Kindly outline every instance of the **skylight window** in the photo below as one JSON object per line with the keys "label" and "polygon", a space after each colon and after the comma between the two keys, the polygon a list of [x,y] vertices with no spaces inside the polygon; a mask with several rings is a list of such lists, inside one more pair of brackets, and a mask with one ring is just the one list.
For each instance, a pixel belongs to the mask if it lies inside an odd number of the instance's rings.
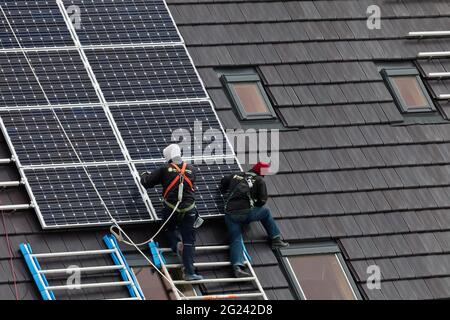
{"label": "skylight window", "polygon": [[297,248],[293,247],[280,250],[282,262],[289,277],[294,291],[298,299],[315,300],[356,300],[361,298],[361,297],[340,253],[338,247],[334,245],[317,245],[306,247],[302,246]]}
{"label": "skylight window", "polygon": [[274,119],[276,118],[276,114],[266,93],[259,77],[255,74],[244,74],[240,75],[223,75],[222,80],[235,107],[242,121],[243,120]]}
{"label": "skylight window", "polygon": [[382,74],[396,102],[396,103],[401,110],[406,113],[423,112],[432,112],[436,110],[430,97],[416,68],[401,68],[399,69],[383,69]]}

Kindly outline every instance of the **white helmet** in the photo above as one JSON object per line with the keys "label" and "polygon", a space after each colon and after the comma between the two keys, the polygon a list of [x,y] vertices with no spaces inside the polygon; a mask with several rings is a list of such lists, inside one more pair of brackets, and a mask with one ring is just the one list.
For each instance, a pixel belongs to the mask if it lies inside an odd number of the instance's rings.
{"label": "white helmet", "polygon": [[163,150],[163,154],[165,158],[168,161],[172,161],[170,160],[177,162],[177,160],[181,160],[181,150],[178,144],[171,144]]}

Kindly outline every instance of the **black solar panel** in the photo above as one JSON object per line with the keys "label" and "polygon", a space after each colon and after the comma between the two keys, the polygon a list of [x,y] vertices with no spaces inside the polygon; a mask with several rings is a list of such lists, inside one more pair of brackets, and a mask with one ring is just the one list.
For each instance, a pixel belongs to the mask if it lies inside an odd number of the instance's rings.
{"label": "black solar panel", "polygon": [[[63,17],[57,5],[55,0],[2,0],[0,3],[14,31],[22,46],[26,48],[39,47],[69,46],[73,46],[74,43],[64,21]],[[0,48],[20,48],[3,14],[0,11]]]}
{"label": "black solar panel", "polygon": [[[98,189],[107,206],[119,223],[152,221],[151,206],[135,178],[138,174],[131,163],[140,160],[145,164],[136,164],[138,171],[153,170],[162,159],[162,150],[175,139],[182,142],[185,157],[201,157],[232,158],[231,164],[199,164],[197,179],[197,205],[201,216],[214,216],[223,213],[223,199],[217,187],[223,175],[240,170],[222,138],[225,137],[215,113],[163,0],[63,0],[64,6],[72,21],[76,35],[73,40],[55,0],[15,1],[0,0],[0,4],[12,26],[12,31],[4,15],[0,15],[0,112],[3,125],[25,177],[43,227],[55,228],[109,224],[110,220],[94,187]],[[156,210],[161,209],[160,190],[153,190],[150,195]],[[63,131],[68,134],[76,152],[72,148]],[[189,130],[190,141],[185,140]],[[22,53],[21,47],[28,49]],[[59,125],[58,118],[65,130]]]}
{"label": "black solar panel", "polygon": [[[196,174],[197,176],[195,185],[196,189],[196,202],[199,213],[202,217],[213,216],[223,214],[224,199],[219,189],[221,179],[226,175],[241,171],[233,157],[229,159],[222,159],[217,162],[212,161],[208,162],[201,162],[200,164],[192,163],[196,169]],[[159,215],[162,207],[162,188],[158,187],[147,191],[154,207]],[[146,171],[152,171],[162,164],[160,163],[142,163],[136,164],[136,168],[140,173]]]}
{"label": "black solar panel", "polygon": [[32,65],[39,80],[37,81],[23,53],[0,53],[0,90],[1,96],[0,107],[47,105],[47,101],[39,84],[40,83],[51,104],[59,105],[63,104],[94,103],[99,101],[94,88],[84,67],[80,57],[77,51],[67,51],[38,52],[29,52],[26,54]]}
{"label": "black solar panel", "polygon": [[87,56],[105,97],[108,102],[148,100],[155,100],[201,98],[206,96],[204,91],[184,48],[180,46],[170,46],[166,47],[124,48],[93,50],[86,50]]}
{"label": "black solar panel", "polygon": [[56,115],[49,109],[36,109],[5,111],[0,111],[0,115],[12,142],[16,147],[16,152],[22,165],[38,165],[47,164],[78,163],[77,157],[57,120],[59,119],[76,150],[78,155],[83,162],[96,162],[125,160],[105,113],[101,107],[90,108],[63,108],[55,109]]}
{"label": "black solar panel", "polygon": [[150,43],[171,42],[180,42],[181,40],[166,8],[163,0],[136,0],[132,1],[116,0],[72,0],[64,2],[66,6],[75,5],[80,8],[80,29],[77,30],[78,37],[83,45],[97,45]]}
{"label": "black solar panel", "polygon": [[186,143],[186,148],[183,148],[184,156],[216,156],[223,155],[231,152],[226,148],[226,144],[223,140],[203,139],[203,133],[209,132],[219,138],[224,138],[219,122],[209,102],[204,102],[184,102],[167,104],[143,105],[123,105],[110,108],[116,123],[133,160],[154,159],[162,158],[163,149],[169,144],[174,142],[171,135],[180,136],[184,138],[172,137],[176,138],[175,142],[179,142],[185,139],[183,132],[188,133],[191,141]]}
{"label": "black solar panel", "polygon": [[[44,227],[49,227],[105,224],[109,224],[110,220],[83,168],[54,168],[26,170],[26,174],[44,222]],[[130,222],[149,221],[151,218],[141,195],[127,165],[110,165],[108,166],[88,167],[88,171],[92,178],[110,212],[118,222]]]}

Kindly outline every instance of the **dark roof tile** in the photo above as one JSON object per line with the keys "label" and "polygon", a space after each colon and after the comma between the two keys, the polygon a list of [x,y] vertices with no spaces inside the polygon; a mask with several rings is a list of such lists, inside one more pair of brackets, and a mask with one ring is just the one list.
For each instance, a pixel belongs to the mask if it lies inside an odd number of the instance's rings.
{"label": "dark roof tile", "polygon": [[344,249],[344,254],[346,258],[351,260],[356,259],[360,259],[365,258],[365,256],[361,248],[358,243],[356,238],[343,238],[345,239],[340,239],[339,241],[342,245]]}
{"label": "dark roof tile", "polygon": [[410,280],[406,281],[399,281],[394,283],[395,287],[396,287],[402,299],[409,300],[426,299],[430,299],[433,297],[426,284],[424,280]]}

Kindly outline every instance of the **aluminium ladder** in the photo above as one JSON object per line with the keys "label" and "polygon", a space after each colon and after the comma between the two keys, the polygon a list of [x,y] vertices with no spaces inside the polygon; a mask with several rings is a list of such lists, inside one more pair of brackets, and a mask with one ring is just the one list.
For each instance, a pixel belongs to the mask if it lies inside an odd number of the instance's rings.
{"label": "aluminium ladder", "polygon": [[[243,243],[244,256],[246,260],[246,264],[251,275],[250,277],[242,278],[213,278],[194,281],[174,280],[169,270],[176,269],[180,269],[183,265],[180,263],[167,264],[163,254],[173,251],[169,248],[158,248],[156,243],[152,242],[148,245],[150,246],[151,255],[155,264],[164,274],[170,282],[171,291],[173,292],[177,300],[208,300],[243,299],[247,298],[252,299],[259,299],[268,300],[263,288],[251,264],[251,259]],[[190,296],[181,296],[178,290],[180,285],[198,285],[214,283],[245,283],[243,282],[253,283],[256,288],[255,292],[243,293],[220,294],[216,295]],[[231,267],[231,263],[227,261],[219,261],[217,262],[204,262],[194,263],[194,267],[203,269],[225,267]],[[229,245],[222,245],[220,246],[202,246],[196,247],[196,252],[209,252],[229,250]]]}
{"label": "aluminium ladder", "polygon": [[[127,287],[130,296],[111,300],[145,300],[144,296],[135,276],[122,253],[114,236],[107,235],[102,238],[108,249],[98,250],[84,251],[49,253],[41,253],[37,254],[32,252],[31,244],[25,243],[20,244],[20,250],[30,271],[42,297],[45,300],[56,300],[54,292],[75,289],[83,289],[113,287]],[[84,273],[93,272],[115,271],[119,271],[122,281],[97,283],[90,283],[74,285],[50,285],[47,279],[46,275],[65,274],[75,271]],[[42,269],[38,260],[42,259],[64,257],[98,256],[100,255],[110,255],[114,263],[113,265],[73,268],[51,269],[46,270]]]}

